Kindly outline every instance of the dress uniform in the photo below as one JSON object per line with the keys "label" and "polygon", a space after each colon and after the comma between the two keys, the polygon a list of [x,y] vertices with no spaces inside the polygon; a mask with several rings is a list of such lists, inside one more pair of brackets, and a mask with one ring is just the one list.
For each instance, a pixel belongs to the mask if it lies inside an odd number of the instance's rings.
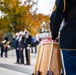
{"label": "dress uniform", "polygon": [[28,50],[27,48],[29,47],[30,44],[31,46],[31,38],[32,38],[28,31],[24,31],[25,33],[25,38],[24,43],[25,51],[26,61],[26,65],[30,65],[29,57],[30,59],[29,55]]}
{"label": "dress uniform", "polygon": [[[61,50],[62,48],[61,57],[62,55],[63,69],[62,73],[63,71],[62,75],[76,75],[76,0],[56,0],[52,13],[50,19],[50,26],[52,37],[53,41],[54,40],[59,36],[60,36],[59,39],[59,46]],[[64,22],[63,27],[61,24],[64,19]],[[60,28],[61,27],[63,28]]]}

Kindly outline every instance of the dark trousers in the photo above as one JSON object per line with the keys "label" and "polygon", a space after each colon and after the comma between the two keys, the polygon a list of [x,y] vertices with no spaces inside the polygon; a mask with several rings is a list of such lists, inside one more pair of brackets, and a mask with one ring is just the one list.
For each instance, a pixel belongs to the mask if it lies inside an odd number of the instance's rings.
{"label": "dark trousers", "polygon": [[28,56],[28,52],[27,48],[28,46],[25,42],[25,54],[26,60],[26,64],[29,64]]}
{"label": "dark trousers", "polygon": [[26,64],[29,64],[28,57],[28,53],[27,48],[25,48],[25,52],[26,60]]}
{"label": "dark trousers", "polygon": [[16,49],[16,62],[19,63],[19,50]]}
{"label": "dark trousers", "polygon": [[2,48],[1,51],[1,57],[3,57],[3,53],[5,52],[5,57],[7,57],[7,47],[6,49]]}
{"label": "dark trousers", "polygon": [[37,49],[35,45],[35,53],[37,53]]}
{"label": "dark trousers", "polygon": [[33,50],[34,47],[35,49],[35,54],[36,52],[37,54],[37,50],[36,46],[32,46],[31,49],[31,53],[34,53]]}
{"label": "dark trousers", "polygon": [[[66,75],[76,75],[76,50],[62,50],[63,58],[63,63],[61,64],[64,64],[64,68],[65,68]],[[62,69],[63,71],[62,70],[62,75],[64,75],[64,69]]]}
{"label": "dark trousers", "polygon": [[24,59],[23,50],[21,50],[19,51],[20,59],[20,63],[24,64]]}

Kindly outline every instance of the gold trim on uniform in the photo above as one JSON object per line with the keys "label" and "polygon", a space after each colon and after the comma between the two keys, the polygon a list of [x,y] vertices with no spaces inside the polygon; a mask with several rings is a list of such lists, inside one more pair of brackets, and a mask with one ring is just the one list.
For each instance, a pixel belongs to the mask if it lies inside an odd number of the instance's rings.
{"label": "gold trim on uniform", "polygon": [[64,2],[64,6],[63,13],[65,10],[66,6],[66,2],[67,1],[63,0]]}
{"label": "gold trim on uniform", "polygon": [[56,9],[56,3],[53,8],[53,12],[52,10],[53,13]]}

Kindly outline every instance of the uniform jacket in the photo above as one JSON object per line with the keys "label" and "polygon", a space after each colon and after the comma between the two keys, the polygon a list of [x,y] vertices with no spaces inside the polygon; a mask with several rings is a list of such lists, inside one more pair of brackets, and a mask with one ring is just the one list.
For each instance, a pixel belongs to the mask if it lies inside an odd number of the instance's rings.
{"label": "uniform jacket", "polygon": [[[62,48],[67,49],[76,49],[76,44],[75,46],[76,42],[76,16],[74,16],[74,17],[70,19],[69,15],[70,17],[69,13],[76,5],[76,0],[56,0],[52,13],[50,19],[50,26],[52,37],[53,40],[57,38],[58,36],[59,31],[61,32],[60,33],[59,44],[60,48],[64,49]],[[65,21],[63,26],[61,30],[62,31],[60,31],[60,27],[63,20],[64,18],[64,22]]]}
{"label": "uniform jacket", "polygon": [[32,40],[32,36],[30,34],[28,38],[26,38],[26,43],[31,45]]}

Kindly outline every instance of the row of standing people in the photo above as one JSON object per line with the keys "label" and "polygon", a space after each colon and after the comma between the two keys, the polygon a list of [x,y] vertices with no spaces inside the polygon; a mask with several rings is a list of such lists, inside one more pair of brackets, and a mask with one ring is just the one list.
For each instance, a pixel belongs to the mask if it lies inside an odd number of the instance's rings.
{"label": "row of standing people", "polygon": [[32,37],[29,33],[28,31],[23,31],[25,32],[20,31],[18,34],[17,32],[13,38],[14,40],[14,47],[16,51],[16,59],[17,57],[16,63],[19,63],[24,64],[24,55],[23,51],[25,50],[26,64],[26,65],[30,65],[28,58],[29,58],[28,55],[28,51],[27,48],[29,43],[31,46],[32,42]]}
{"label": "row of standing people", "polygon": [[[35,49],[35,53],[37,53],[37,51],[36,47],[39,42],[40,41],[38,41],[30,35],[28,31],[23,31],[25,32],[21,31],[19,32],[17,32],[13,37],[13,41],[14,47],[16,54],[16,63],[20,63],[24,64],[24,55],[23,54],[25,53],[23,53],[25,49],[26,64],[30,64],[28,58],[29,58],[28,55],[28,51],[27,48],[29,43],[31,46],[31,51],[33,51],[33,46]],[[3,57],[3,53],[5,53],[5,56],[7,59],[8,55],[8,47],[10,43],[11,45],[11,41],[8,40],[11,40],[7,38],[9,37],[5,37],[0,46],[1,46],[1,57]]]}

